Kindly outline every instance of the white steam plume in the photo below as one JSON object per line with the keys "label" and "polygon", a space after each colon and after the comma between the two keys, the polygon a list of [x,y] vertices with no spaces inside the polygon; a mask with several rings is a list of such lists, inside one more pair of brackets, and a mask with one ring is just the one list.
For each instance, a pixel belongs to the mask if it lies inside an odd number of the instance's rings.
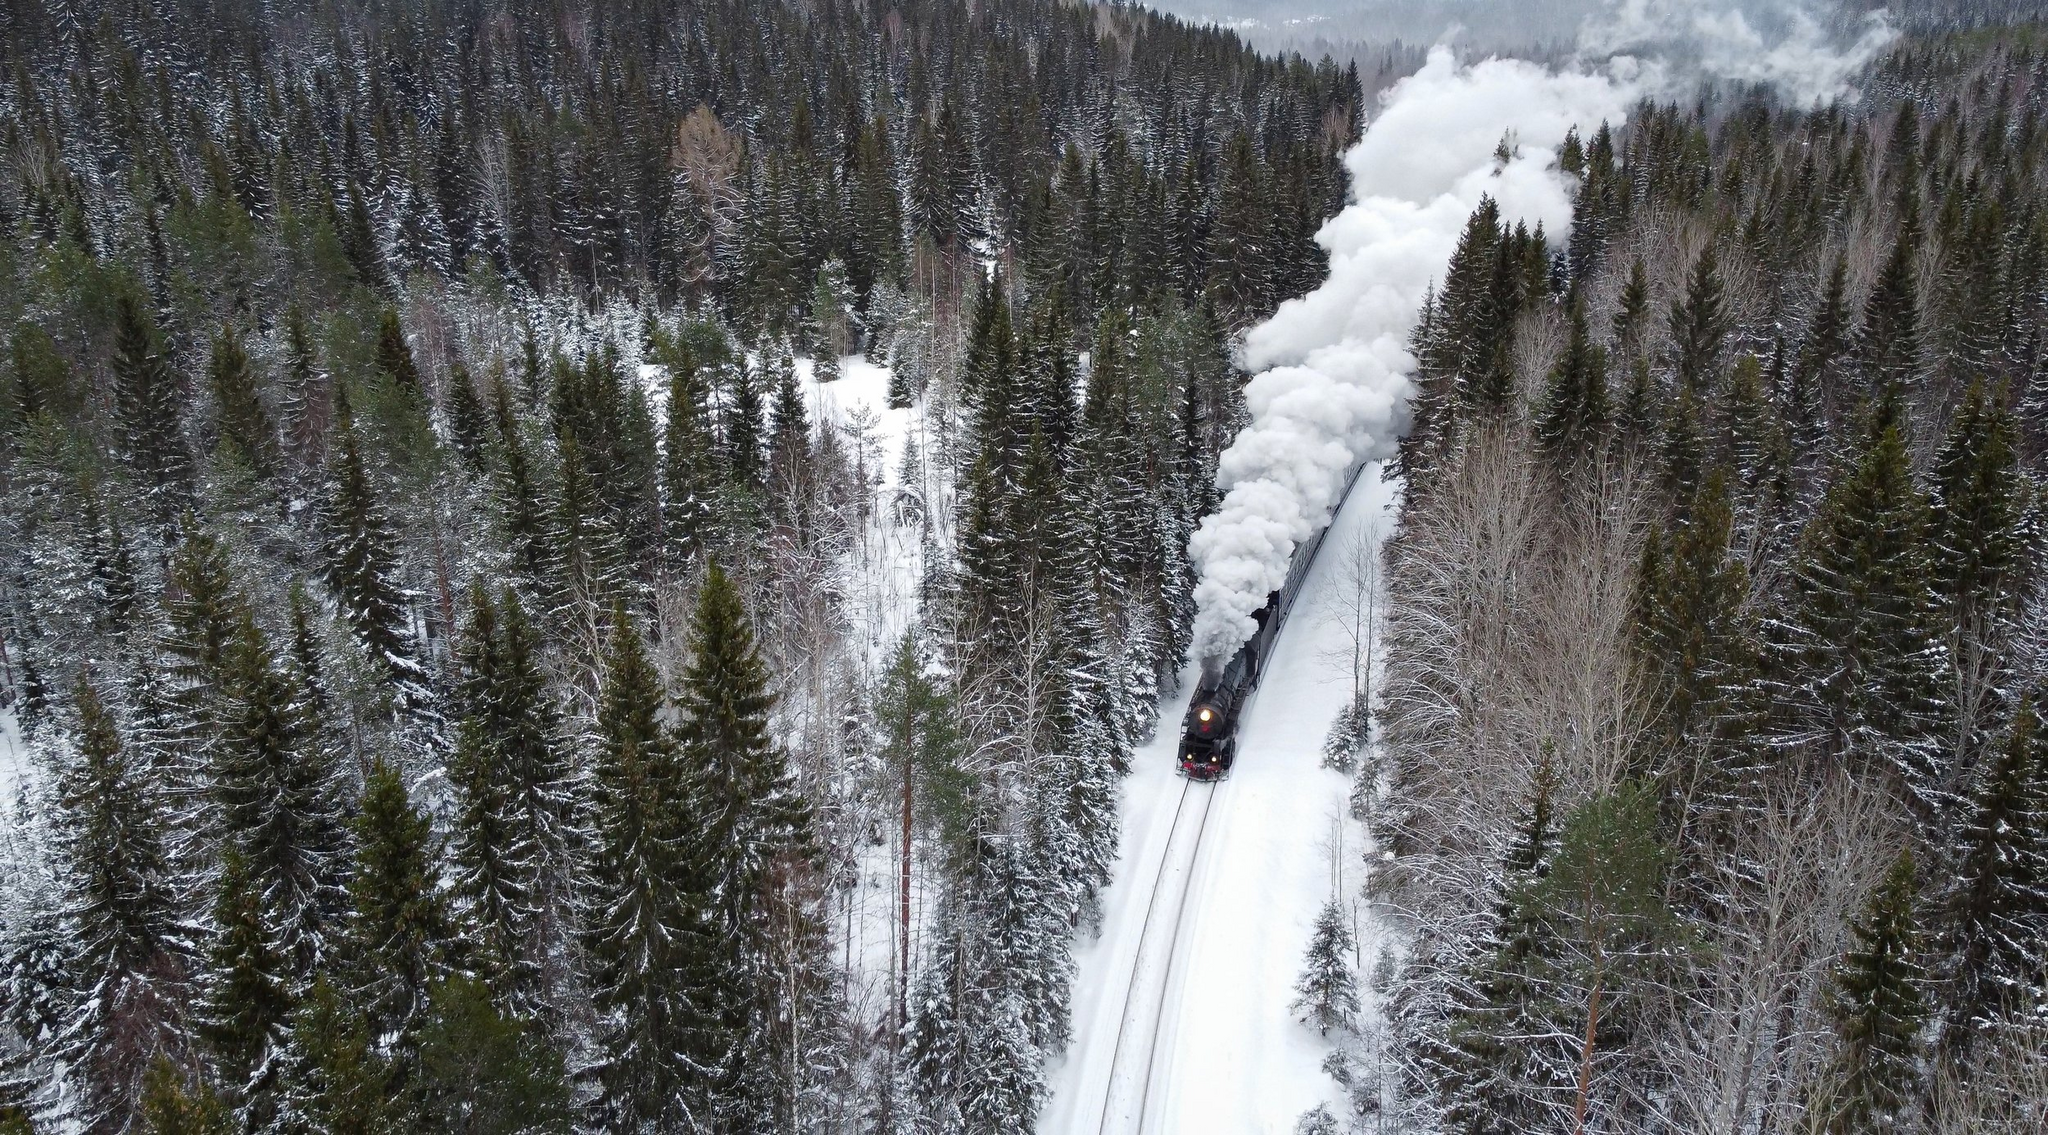
{"label": "white steam plume", "polygon": [[[1251,421],[1221,458],[1218,477],[1225,499],[1194,535],[1190,548],[1200,570],[1193,652],[1203,662],[1228,655],[1256,629],[1251,616],[1283,581],[1292,550],[1327,520],[1354,458],[1385,459],[1405,427],[1413,361],[1407,345],[1424,296],[1445,266],[1464,224],[1486,194],[1496,198],[1507,221],[1523,219],[1561,237],[1570,222],[1571,198],[1553,148],[1572,126],[1619,119],[1634,94],[1633,76],[1550,71],[1529,62],[1495,59],[1462,68],[1447,48],[1437,48],[1421,71],[1393,87],[1360,143],[1345,155],[1353,200],[1316,236],[1331,256],[1330,276],[1317,290],[1287,303],[1246,337],[1243,361],[1260,372],[1245,390]],[[1495,161],[1496,147],[1509,132],[1525,142],[1504,166]]]}
{"label": "white steam plume", "polygon": [[[1847,81],[1895,36],[1879,15],[1864,18],[1859,35],[1846,48],[1829,47],[1829,33],[1799,0],[1747,0],[1756,20],[1724,0],[1610,0],[1605,17],[1589,21],[1581,36],[1581,59],[1606,59],[1601,68],[1553,72],[1528,62],[1494,59],[1463,68],[1446,47],[1432,50],[1423,69],[1389,90],[1361,142],[1346,155],[1351,202],[1316,235],[1331,257],[1330,278],[1247,334],[1243,362],[1259,372],[1245,391],[1251,422],[1221,457],[1218,478],[1224,501],[1191,538],[1191,552],[1199,571],[1192,654],[1205,665],[1228,656],[1256,629],[1251,616],[1283,581],[1294,548],[1327,521],[1353,459],[1386,459],[1405,428],[1413,362],[1407,345],[1427,289],[1443,270],[1466,220],[1485,194],[1498,200],[1504,221],[1542,224],[1554,241],[1566,238],[1571,214],[1569,179],[1558,169],[1554,149],[1573,125],[1589,132],[1603,120],[1619,122],[1634,99],[1706,76],[1774,84],[1789,99],[1808,102],[1847,94]],[[1493,157],[1504,134],[1522,143],[1504,166]]]}
{"label": "white steam plume", "polygon": [[1578,44],[1581,56],[1603,58],[1629,53],[1669,61],[1671,80],[1682,81],[1702,76],[1770,85],[1791,103],[1810,105],[1851,95],[1851,80],[1898,36],[1881,8],[1854,14],[1838,4],[1824,15],[1803,0],[1610,0],[1604,12],[1588,18],[1581,27]]}

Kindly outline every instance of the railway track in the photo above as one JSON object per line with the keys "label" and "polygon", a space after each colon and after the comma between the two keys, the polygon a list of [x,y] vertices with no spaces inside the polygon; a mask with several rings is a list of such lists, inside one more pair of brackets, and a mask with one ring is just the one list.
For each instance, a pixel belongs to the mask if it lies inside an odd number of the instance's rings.
{"label": "railway track", "polygon": [[1162,1027],[1171,1000],[1176,958],[1181,951],[1180,927],[1185,915],[1216,783],[1183,780],[1166,847],[1154,884],[1125,992],[1124,1009],[1114,1044],[1109,1077],[1096,1130],[1098,1135],[1143,1135]]}

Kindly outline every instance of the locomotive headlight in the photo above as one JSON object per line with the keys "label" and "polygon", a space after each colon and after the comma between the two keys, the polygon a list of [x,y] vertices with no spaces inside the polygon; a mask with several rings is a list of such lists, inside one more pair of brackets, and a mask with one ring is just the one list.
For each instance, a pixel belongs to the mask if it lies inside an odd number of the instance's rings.
{"label": "locomotive headlight", "polygon": [[1213,712],[1209,707],[1205,707],[1200,710],[1198,715],[1200,720],[1206,723],[1213,719]]}

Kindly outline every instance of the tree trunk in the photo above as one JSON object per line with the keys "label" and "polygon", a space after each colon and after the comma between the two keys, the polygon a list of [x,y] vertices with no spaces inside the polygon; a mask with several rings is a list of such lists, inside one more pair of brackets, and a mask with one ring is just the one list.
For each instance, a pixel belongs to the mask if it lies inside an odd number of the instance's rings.
{"label": "tree trunk", "polygon": [[903,772],[899,893],[899,920],[900,938],[896,998],[897,1027],[893,1044],[899,1047],[907,1024],[907,1009],[911,937],[911,893],[914,783],[910,742],[909,715],[906,711],[902,745],[904,757]]}
{"label": "tree trunk", "polygon": [[1596,963],[1595,975],[1589,998],[1588,1019],[1582,1046],[1575,1111],[1574,1135],[1584,1135],[1590,1094],[1590,1087],[1602,989],[1602,976]]}

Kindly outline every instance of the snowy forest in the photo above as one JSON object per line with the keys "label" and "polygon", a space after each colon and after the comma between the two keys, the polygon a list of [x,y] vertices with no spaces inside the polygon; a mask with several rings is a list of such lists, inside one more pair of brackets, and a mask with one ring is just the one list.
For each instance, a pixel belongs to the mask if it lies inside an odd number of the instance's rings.
{"label": "snowy forest", "polygon": [[[0,1135],[1034,1131],[1072,1032],[1076,963],[1119,862],[1119,796],[1138,747],[1170,731],[1197,617],[1197,529],[1219,504],[1219,461],[1250,417],[1246,336],[1333,270],[1322,231],[1353,193],[1344,159],[1420,49],[1378,44],[1365,63],[1262,54],[1232,33],[1121,5],[1055,0],[611,0],[585,5],[474,0],[53,0],[0,7],[0,1095]],[[2025,1132],[2048,1114],[2048,31],[2006,0],[1920,4],[1844,96],[1809,106],[1759,85],[1715,81],[1554,138],[1501,137],[1500,168],[1544,146],[1572,187],[1568,232],[1475,211],[1415,322],[1396,532],[1354,588],[1353,700],[1330,730],[1369,849],[1316,929],[1298,1006],[1328,1045],[1332,1105],[1302,1119],[1305,1132]],[[1387,927],[1367,957],[1339,910]]]}
{"label": "snowy forest", "polygon": [[0,98],[0,308],[9,338],[0,426],[0,617],[9,723],[27,754],[3,786],[0,1054],[7,1131],[171,1132],[1016,1130],[1029,1125],[1066,1025],[1067,949],[1115,855],[1115,784],[1186,644],[1187,537],[1239,412],[1228,336],[1322,275],[1312,234],[1343,199],[1336,154],[1354,138],[1362,101],[1355,72],[1257,57],[1232,38],[1130,10],[1004,0],[989,4],[453,4],[61,3],[7,7]]}
{"label": "snowy forest", "polygon": [[2048,1116],[2048,601],[2043,594],[2043,476],[2048,473],[2048,53],[2035,27],[1904,40],[1858,81],[1860,101],[1802,112],[1741,91],[1655,105],[1563,140],[1560,163],[1578,182],[1569,237],[1507,227],[1490,201],[1471,217],[1413,338],[1418,387],[1400,461],[1408,496],[1386,561],[1386,669],[1376,719],[1382,734],[1354,797],[1387,851],[1370,900],[1408,929],[1406,951],[1372,979],[1385,1000],[1384,1063],[1338,1067],[1372,1128],[1459,1131],[2038,1131]]}

